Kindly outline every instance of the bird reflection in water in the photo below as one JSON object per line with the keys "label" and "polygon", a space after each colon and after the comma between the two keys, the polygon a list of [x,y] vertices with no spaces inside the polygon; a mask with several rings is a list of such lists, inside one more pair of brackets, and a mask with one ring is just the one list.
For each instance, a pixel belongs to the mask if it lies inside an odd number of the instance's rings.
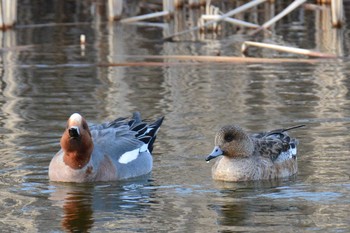
{"label": "bird reflection in water", "polygon": [[[149,175],[125,181],[115,182],[83,183],[85,184],[67,183],[55,183],[50,187],[53,189],[50,195],[50,200],[53,201],[53,205],[61,208],[63,212],[61,223],[63,230],[69,232],[90,232],[97,222],[101,222],[105,213],[111,214],[117,216],[122,213],[127,213],[130,211],[133,213],[147,211],[148,206],[143,203],[148,203],[154,190],[145,187],[150,187]],[[118,228],[117,224],[115,227]]]}
{"label": "bird reflection in water", "polygon": [[93,212],[94,212],[92,203],[93,201],[94,186],[91,184],[82,184],[76,185],[69,183],[60,183],[62,184],[55,183],[55,185],[50,187],[54,189],[50,196],[50,200],[54,201],[54,205],[62,208],[63,212],[61,223],[63,229],[68,232],[88,232],[92,228],[94,223]]}
{"label": "bird reflection in water", "polygon": [[94,224],[93,213],[91,202],[82,192],[72,192],[74,193],[69,193],[65,199],[63,206],[64,215],[61,224],[64,229],[69,232],[88,232]]}

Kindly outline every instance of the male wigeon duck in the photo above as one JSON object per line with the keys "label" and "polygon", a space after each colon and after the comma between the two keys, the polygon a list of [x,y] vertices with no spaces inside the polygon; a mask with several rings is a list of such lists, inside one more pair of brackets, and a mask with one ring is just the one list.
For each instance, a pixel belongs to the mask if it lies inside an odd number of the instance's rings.
{"label": "male wigeon duck", "polygon": [[49,166],[49,177],[51,181],[72,182],[115,181],[145,175],[151,172],[153,161],[151,153],[156,136],[164,117],[150,123],[144,122],[141,118],[140,114],[136,111],[131,118],[119,118],[113,121],[97,125],[93,125],[89,127],[86,121],[80,114],[76,113],[72,114],[68,120],[66,128],[60,140],[61,149],[52,159]]}
{"label": "male wigeon duck", "polygon": [[284,129],[279,129],[268,132],[249,134],[240,127],[235,125],[229,125],[221,128],[216,135],[215,140],[215,145],[214,149],[206,159],[208,161],[217,157],[223,155],[212,167],[212,176],[214,180],[229,181],[235,181],[264,180],[288,177],[296,174],[298,170],[297,161],[297,146],[298,142],[295,138],[291,138],[286,131],[305,126],[300,125]]}

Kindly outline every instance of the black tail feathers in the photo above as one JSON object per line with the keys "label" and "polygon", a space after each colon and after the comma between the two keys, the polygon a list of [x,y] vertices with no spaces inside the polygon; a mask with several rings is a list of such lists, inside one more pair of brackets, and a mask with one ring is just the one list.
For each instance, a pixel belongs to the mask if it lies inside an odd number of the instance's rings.
{"label": "black tail feathers", "polygon": [[162,123],[164,119],[164,116],[151,123],[147,123],[143,121],[142,121],[140,113],[137,112],[133,114],[133,119],[129,122],[130,130],[137,132],[138,133],[134,136],[137,138],[141,141],[142,141],[146,144],[148,144],[148,149],[151,153],[152,152],[153,148],[153,143],[155,142],[158,130]]}

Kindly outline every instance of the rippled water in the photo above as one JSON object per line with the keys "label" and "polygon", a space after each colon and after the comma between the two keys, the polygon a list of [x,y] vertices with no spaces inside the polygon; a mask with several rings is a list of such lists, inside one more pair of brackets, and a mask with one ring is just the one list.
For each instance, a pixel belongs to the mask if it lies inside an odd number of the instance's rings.
{"label": "rippled water", "polygon": [[[258,232],[267,231],[300,232],[309,231],[332,232],[347,232],[350,226],[350,190],[349,155],[350,100],[349,26],[338,30],[319,23],[324,16],[300,9],[276,25],[272,35],[263,40],[338,54],[340,59],[299,61],[288,63],[228,63],[185,61],[173,59],[147,59],[139,55],[239,55],[240,44],[247,39],[254,39],[239,33],[229,36],[229,29],[216,38],[211,33],[205,38],[181,38],[171,42],[161,42],[162,35],[170,33],[163,28],[133,25],[109,24],[92,17],[84,4],[78,5],[62,19],[45,3],[46,14],[36,16],[35,7],[24,1],[17,29],[2,33],[1,67],[0,120],[0,207],[2,231],[49,232],[65,231],[188,232],[232,232],[239,231]],[[154,169],[150,176],[124,182],[112,182],[92,184],[61,184],[47,181],[48,164],[59,148],[59,142],[67,117],[74,112],[80,112],[91,122],[100,122],[129,114],[137,109],[146,119],[164,115],[166,119],[160,131],[154,150]],[[270,182],[225,183],[212,181],[210,172],[212,163],[207,164],[203,158],[212,150],[215,132],[220,126],[229,123],[236,123],[251,131],[268,130],[302,123],[308,126],[291,132],[300,140],[298,175],[289,179]],[[296,57],[291,55],[256,49],[252,49],[252,53],[264,57]],[[87,44],[83,47],[79,43],[80,34],[87,35]],[[37,25],[52,22],[68,23],[77,21],[86,23]]]}

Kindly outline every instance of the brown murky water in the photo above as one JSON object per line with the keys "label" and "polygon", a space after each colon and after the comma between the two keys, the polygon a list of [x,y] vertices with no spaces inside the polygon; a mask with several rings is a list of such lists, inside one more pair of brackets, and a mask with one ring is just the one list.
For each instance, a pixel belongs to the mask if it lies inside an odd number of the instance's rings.
{"label": "brown murky water", "polygon": [[[20,18],[17,29],[0,33],[2,40],[1,60],[0,125],[0,193],[0,228],[4,231],[38,232],[81,231],[103,232],[110,231],[141,232],[260,232],[265,231],[302,232],[307,231],[330,232],[347,232],[350,226],[350,159],[350,98],[349,25],[339,30],[331,28],[324,15],[318,12],[299,9],[276,25],[272,34],[262,38],[254,38],[228,27],[221,34],[201,36],[196,33],[170,42],[161,41],[162,37],[178,26],[164,23],[156,26],[110,24],[93,14],[98,11],[89,2],[81,3],[68,2],[62,5],[55,1],[52,5],[37,1],[34,5],[24,0],[19,12]],[[136,110],[140,111],[146,118],[165,115],[166,119],[160,131],[154,150],[154,168],[150,177],[128,181],[91,184],[62,184],[49,182],[47,174],[49,161],[59,148],[59,139],[63,131],[67,117],[74,112],[80,112],[91,122],[99,122],[127,115]],[[298,175],[290,179],[270,182],[226,183],[216,182],[211,179],[210,170],[212,164],[204,161],[205,155],[212,150],[215,132],[220,126],[229,123],[236,123],[251,131],[265,130],[303,123],[308,127],[291,132],[300,140]],[[258,63],[224,63],[185,61],[140,58],[139,55],[239,55],[240,44],[247,39],[279,43],[337,54],[339,59],[274,64]],[[252,53],[264,57],[297,57],[290,55],[252,48]],[[127,62],[146,62],[138,65],[105,66],[108,63],[123,63]],[[79,44],[79,34],[86,34],[87,40],[85,47]],[[39,14],[39,5],[46,10]],[[56,22],[73,24],[47,24]],[[60,9],[60,14],[55,11],[56,7]]]}

